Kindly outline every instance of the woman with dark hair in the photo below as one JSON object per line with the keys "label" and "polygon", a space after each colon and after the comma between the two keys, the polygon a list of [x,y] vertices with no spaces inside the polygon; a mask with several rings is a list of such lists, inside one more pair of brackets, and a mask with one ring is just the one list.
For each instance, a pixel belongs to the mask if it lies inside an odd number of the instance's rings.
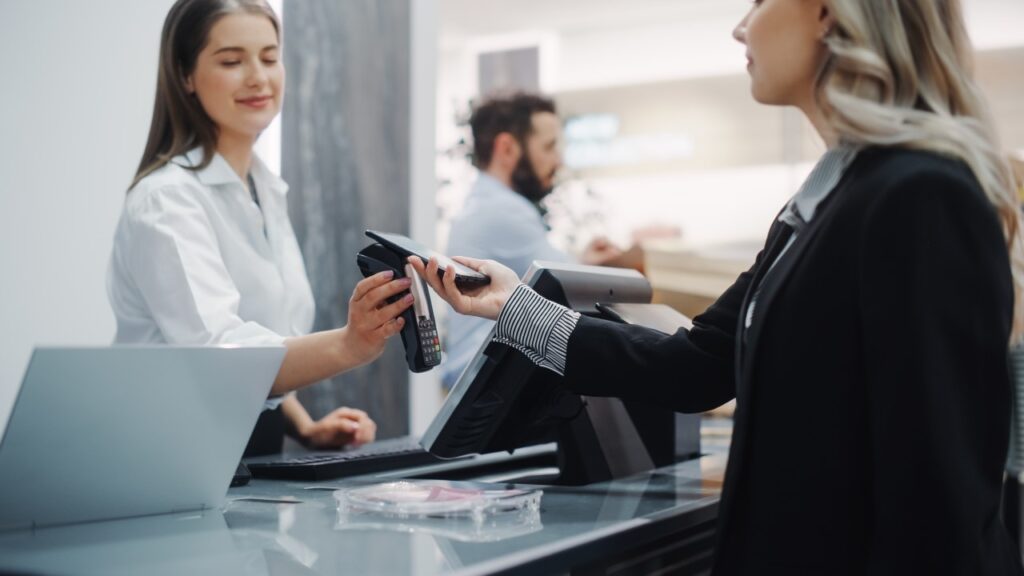
{"label": "woman with dark hair", "polygon": [[386,340],[402,328],[401,312],[411,304],[411,295],[389,305],[386,299],[408,289],[409,279],[394,280],[385,272],[357,283],[350,300],[346,327],[313,333],[314,301],[298,244],[287,215],[286,185],[253,154],[254,142],[281,110],[285,71],[280,59],[280,28],[275,14],[263,0],[178,0],[168,14],[162,32],[156,100],[148,142],[118,225],[108,273],[108,295],[117,320],[116,343],[284,345],[287,351],[265,411],[248,450],[249,454],[279,450],[285,428],[309,447],[324,448],[373,441],[376,426],[363,411],[342,407],[315,423],[290,391],[370,362],[380,355]]}
{"label": "woman with dark hair", "polygon": [[719,510],[714,574],[1021,574],[1021,556],[1000,519],[1000,493],[1009,437],[1010,401],[1008,350],[1024,330],[1024,255],[1018,206],[1007,167],[994,140],[985,105],[970,74],[972,56],[958,0],[757,0],[733,34],[746,47],[752,95],[761,104],[798,107],[829,147],[811,175],[778,216],[754,265],[687,329],[671,335],[587,317],[541,298],[498,262],[462,259],[463,263],[492,277],[491,285],[469,295],[458,292],[451,274],[437,280],[437,263],[410,262],[458,312],[496,319],[495,339],[523,351],[538,364],[563,374],[566,387],[580,394],[618,396],[670,405],[681,411],[705,411],[736,397],[735,423]]}

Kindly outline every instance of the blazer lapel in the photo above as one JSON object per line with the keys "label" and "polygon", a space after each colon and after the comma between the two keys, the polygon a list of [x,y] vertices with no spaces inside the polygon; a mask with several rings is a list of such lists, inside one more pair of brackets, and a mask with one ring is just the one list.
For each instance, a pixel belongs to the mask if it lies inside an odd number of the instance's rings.
{"label": "blazer lapel", "polygon": [[[817,232],[824,227],[831,207],[836,204],[835,200],[852,182],[852,176],[856,171],[856,166],[870,155],[866,148],[855,159],[827,199],[819,206],[816,215],[779,262],[769,275],[769,270],[790,237],[792,229],[776,220],[769,232],[767,244],[768,248],[744,298],[737,329],[736,362],[737,403],[728,462],[719,510],[719,521],[716,539],[718,551],[725,549],[724,544],[732,539],[734,502],[742,473],[751,422],[749,395],[752,382],[753,357],[762,328],[762,319],[798,260]],[[744,327],[746,310],[759,285],[761,287],[752,324],[746,335]],[[716,566],[722,564],[716,560]]]}
{"label": "blazer lapel", "polygon": [[777,216],[769,232],[766,251],[761,264],[755,272],[741,305],[736,336],[735,363],[737,390],[737,399],[741,401],[741,386],[743,371],[743,360],[746,355],[745,332],[746,332],[745,323],[746,312],[754,295],[757,291],[757,287],[761,285],[767,272],[784,247],[791,236],[793,230],[789,226],[779,221]]}
{"label": "blazer lapel", "polygon": [[[737,349],[743,352],[737,363],[739,371],[738,379],[737,398],[744,397],[749,393],[752,382],[753,361],[763,327],[763,321],[773,301],[777,296],[803,254],[821,229],[825,227],[833,206],[837,204],[836,200],[849,185],[849,177],[854,171],[851,165],[833,191],[819,206],[813,219],[796,238],[792,245],[770,270],[772,260],[766,259],[758,274],[761,278],[760,283],[752,283],[745,300],[743,311],[744,317],[752,295],[760,287],[752,322],[745,335],[741,333]],[[857,164],[860,157],[852,164]]]}

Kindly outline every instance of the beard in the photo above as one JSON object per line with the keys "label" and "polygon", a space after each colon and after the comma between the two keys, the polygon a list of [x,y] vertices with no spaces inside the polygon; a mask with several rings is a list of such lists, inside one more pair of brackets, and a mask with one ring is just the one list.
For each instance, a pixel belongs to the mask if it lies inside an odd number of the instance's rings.
{"label": "beard", "polygon": [[532,163],[529,157],[525,152],[525,146],[523,146],[524,152],[516,166],[511,176],[512,189],[535,204],[539,204],[544,198],[552,192],[554,186],[544,186],[533,168]]}

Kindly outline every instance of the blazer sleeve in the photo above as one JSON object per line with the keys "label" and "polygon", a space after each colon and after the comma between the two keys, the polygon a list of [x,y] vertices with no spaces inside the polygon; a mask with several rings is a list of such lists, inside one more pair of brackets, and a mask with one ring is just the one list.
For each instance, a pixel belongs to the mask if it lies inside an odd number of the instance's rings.
{"label": "blazer sleeve", "polygon": [[749,270],[745,272],[703,313],[694,318],[694,327],[689,330],[681,329],[672,335],[639,326],[628,325],[582,316],[569,339],[564,377],[566,385],[577,393],[596,396],[613,396],[662,404],[683,412],[698,412],[712,409],[735,397],[735,368],[736,338],[741,307],[752,278],[764,255],[763,249]]}
{"label": "blazer sleeve", "polygon": [[961,172],[933,170],[910,173],[881,192],[866,212],[859,265],[867,394],[865,400],[871,461],[865,473],[873,502],[868,554],[870,574],[929,573],[967,574],[1008,556],[995,548],[1008,546],[999,518],[1000,484],[1007,451],[1010,394],[1007,355],[1013,300],[1007,248],[994,211],[973,180]]}

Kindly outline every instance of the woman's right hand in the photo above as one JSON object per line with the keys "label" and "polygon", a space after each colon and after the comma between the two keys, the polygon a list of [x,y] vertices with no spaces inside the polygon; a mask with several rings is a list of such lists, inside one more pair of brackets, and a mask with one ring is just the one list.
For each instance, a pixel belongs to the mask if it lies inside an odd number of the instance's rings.
{"label": "woman's right hand", "polygon": [[463,292],[455,286],[455,271],[445,270],[442,280],[439,276],[439,266],[436,258],[431,258],[425,267],[419,257],[411,256],[408,261],[422,278],[447,302],[460,314],[471,315],[495,320],[513,292],[521,283],[519,277],[509,268],[493,260],[480,260],[464,257],[453,257],[455,261],[488,276],[491,280],[488,285]]}

